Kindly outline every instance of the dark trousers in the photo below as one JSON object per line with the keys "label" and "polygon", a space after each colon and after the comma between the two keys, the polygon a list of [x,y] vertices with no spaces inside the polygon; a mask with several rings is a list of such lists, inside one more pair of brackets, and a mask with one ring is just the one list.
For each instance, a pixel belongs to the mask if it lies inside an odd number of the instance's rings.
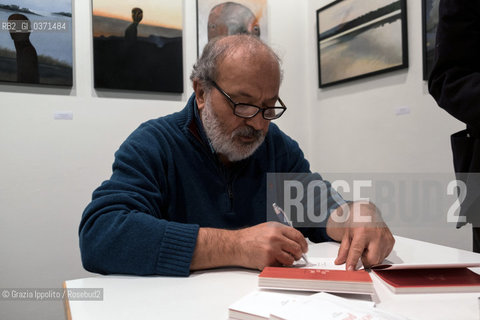
{"label": "dark trousers", "polygon": [[473,243],[473,252],[480,253],[480,227],[472,227]]}

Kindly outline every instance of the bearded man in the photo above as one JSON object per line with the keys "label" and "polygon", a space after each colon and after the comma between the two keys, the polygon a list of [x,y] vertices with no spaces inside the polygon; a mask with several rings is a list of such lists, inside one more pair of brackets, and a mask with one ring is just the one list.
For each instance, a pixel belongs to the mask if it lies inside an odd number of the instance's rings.
{"label": "bearded man", "polygon": [[[374,205],[367,203],[360,207],[362,217],[371,217],[375,224],[359,223],[349,219],[340,222],[331,218],[346,207],[332,199],[333,190],[326,190],[330,216],[313,228],[296,229],[277,222],[267,221],[267,211],[271,210],[271,203],[266,203],[267,173],[311,173],[309,165],[297,143],[280,130],[272,121],[283,115],[287,108],[278,95],[282,73],[278,56],[257,37],[250,35],[234,35],[212,39],[206,46],[191,75],[194,93],[183,110],[177,113],[146,122],[131,134],[116,153],[111,178],[94,191],[92,201],[84,211],[79,231],[82,262],[87,270],[104,274],[115,273],[146,275],[156,274],[161,275],[188,276],[192,270],[236,266],[260,270],[267,266],[291,265],[309,249],[305,237],[314,242],[329,241],[341,241],[336,263],[346,263],[346,269],[353,269],[361,257],[365,266],[382,262],[393,248],[394,238],[381,219]],[[312,174],[320,180],[320,175]]]}

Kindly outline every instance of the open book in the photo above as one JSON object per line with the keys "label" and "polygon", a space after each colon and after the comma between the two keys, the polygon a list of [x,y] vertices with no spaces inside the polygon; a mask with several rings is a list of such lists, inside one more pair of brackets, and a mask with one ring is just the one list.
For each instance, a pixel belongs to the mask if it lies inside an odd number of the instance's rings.
{"label": "open book", "polygon": [[386,260],[384,263],[375,265],[369,269],[376,270],[392,270],[413,269],[442,269],[461,268],[480,267],[480,263],[473,262],[461,263],[390,263]]}
{"label": "open book", "polygon": [[375,270],[375,273],[389,289],[395,293],[426,293],[469,292],[480,292],[480,275],[466,268],[417,268],[415,269],[397,269]]}
{"label": "open book", "polygon": [[[375,271],[378,270],[390,270],[413,269],[435,269],[440,268],[444,269],[451,268],[463,268],[480,267],[480,262],[433,262],[395,263],[388,260],[384,260],[383,263],[374,265],[368,268]],[[301,260],[296,261],[293,266],[296,268],[314,268],[319,269],[342,270],[346,270],[345,264],[337,265],[334,264],[334,258],[310,257],[309,260],[312,263],[307,264]],[[355,268],[357,270],[365,270],[360,259]]]}
{"label": "open book", "polygon": [[473,267],[480,267],[477,257],[472,258],[471,261],[461,262],[457,262],[453,259],[449,261],[443,257],[438,257],[435,262],[427,262],[420,259],[413,263],[390,263],[386,261],[382,264],[371,267],[375,274],[389,289],[395,293],[426,293],[469,292],[480,292],[480,276],[467,268]]}

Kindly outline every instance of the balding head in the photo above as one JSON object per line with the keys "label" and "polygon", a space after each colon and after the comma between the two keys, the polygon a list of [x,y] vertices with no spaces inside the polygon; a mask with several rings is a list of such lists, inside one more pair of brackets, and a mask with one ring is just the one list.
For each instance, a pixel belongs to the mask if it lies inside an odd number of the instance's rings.
{"label": "balding head", "polygon": [[281,78],[282,73],[281,66],[281,61],[277,54],[272,49],[256,36],[242,34],[240,35],[233,35],[215,38],[208,42],[203,51],[202,55],[194,66],[190,78],[191,80],[201,83],[204,88],[208,90],[211,86],[210,82],[218,79],[219,66],[227,59],[234,59],[242,62],[244,68],[258,67],[257,61],[267,61],[276,67]]}
{"label": "balding head", "polygon": [[251,34],[256,36],[260,36],[260,28],[257,18],[249,8],[241,4],[234,2],[224,2],[213,7],[209,14],[208,23],[208,39],[210,40],[216,37],[224,35],[243,34]]}

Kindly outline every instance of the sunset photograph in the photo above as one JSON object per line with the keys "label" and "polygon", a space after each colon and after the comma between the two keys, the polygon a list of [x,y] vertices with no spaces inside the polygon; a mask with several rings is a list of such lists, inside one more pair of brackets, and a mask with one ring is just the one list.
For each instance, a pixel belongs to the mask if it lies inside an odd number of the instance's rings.
{"label": "sunset photograph", "polygon": [[115,3],[105,0],[94,0],[92,16],[93,26],[94,56],[94,69],[95,87],[101,89],[113,89],[170,92],[183,92],[183,64],[182,51],[183,10],[182,3],[178,1],[154,0],[131,0]]}

